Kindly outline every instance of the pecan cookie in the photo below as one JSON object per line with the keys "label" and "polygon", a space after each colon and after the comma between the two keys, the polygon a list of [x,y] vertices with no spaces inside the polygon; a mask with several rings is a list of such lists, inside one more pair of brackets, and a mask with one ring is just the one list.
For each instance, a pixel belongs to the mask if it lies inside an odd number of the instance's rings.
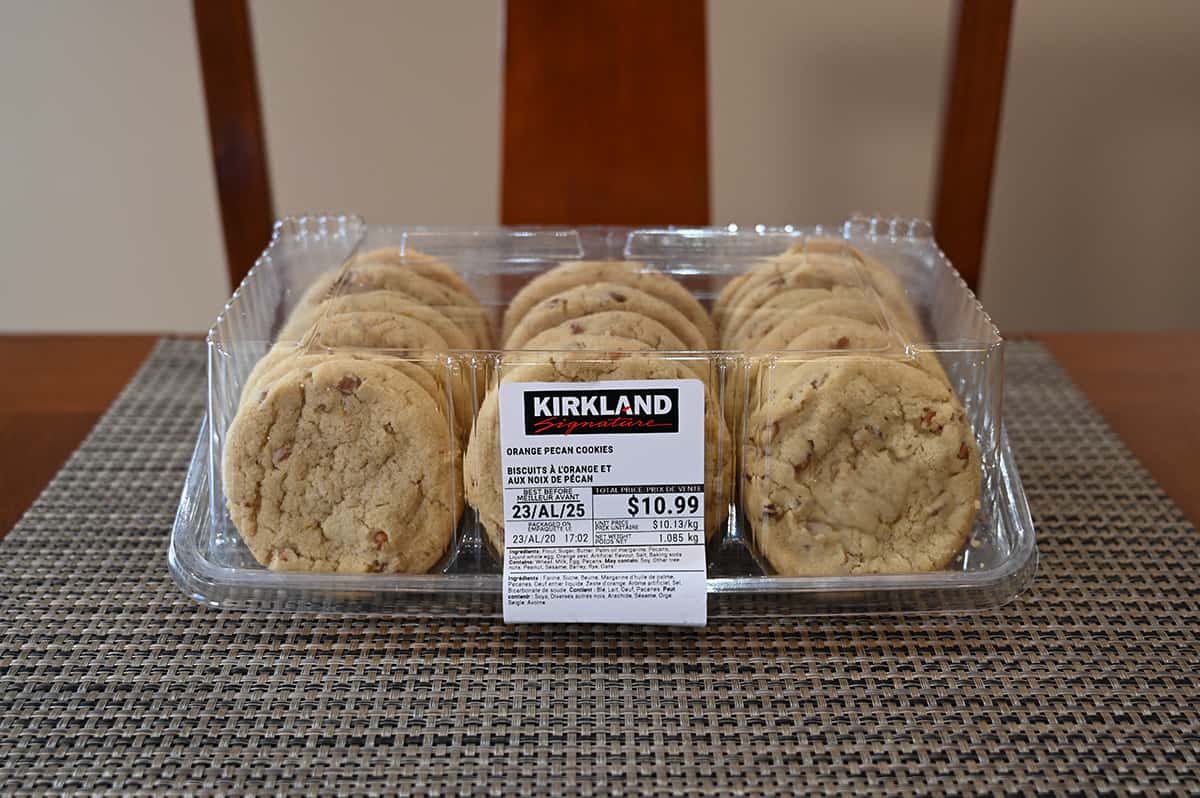
{"label": "pecan cookie", "polygon": [[[897,361],[920,369],[949,385],[949,380],[937,356],[930,351],[910,346],[893,332],[856,319],[834,316],[814,316],[796,320],[782,328],[778,346],[771,340],[759,345],[756,349],[764,354],[773,351],[780,352],[785,357],[805,352],[817,354],[825,353],[868,354]],[[785,362],[775,366],[780,373],[788,369],[789,365]],[[752,358],[752,367],[756,367],[761,358]]]}
{"label": "pecan cookie", "polygon": [[781,288],[829,288],[835,285],[852,287],[861,290],[865,287],[865,283],[846,262],[832,257],[818,257],[811,261],[804,255],[786,254],[760,259],[743,272],[725,284],[713,302],[712,317],[720,334],[724,335],[731,324],[730,315],[736,309],[746,306],[744,299],[747,293],[768,280],[775,278],[789,266],[812,262],[823,262],[837,267],[840,279],[823,285],[815,284],[787,286]]}
{"label": "pecan cookie", "polygon": [[890,332],[874,324],[857,319],[838,316],[815,315],[809,318],[821,321],[799,330],[779,347],[771,347],[764,350],[769,352],[773,349],[796,352],[842,352],[903,354],[903,344]]}
{"label": "pecan cookie", "polygon": [[785,291],[796,289],[848,289],[866,294],[871,290],[862,273],[850,261],[827,257],[780,256],[760,263],[751,269],[749,278],[734,297],[727,299],[720,312],[721,334],[723,338],[733,333],[749,314],[758,309],[763,303]]}
{"label": "pecan cookie", "polygon": [[[816,311],[792,316],[781,322],[760,340],[747,348],[753,352],[769,352],[790,348],[786,346],[808,331],[848,320],[870,326],[882,333],[896,345],[900,345],[900,340],[889,331],[885,330],[870,322],[865,322],[859,317],[828,314]],[[847,347],[832,347],[835,349]]]}
{"label": "pecan cookie", "polygon": [[853,259],[865,270],[872,282],[889,289],[884,293],[891,293],[891,288],[895,288],[901,296],[906,296],[901,283],[896,276],[887,266],[875,259],[867,256],[857,247],[840,238],[811,238],[793,245],[786,251],[784,255],[804,255],[811,256],[828,255]]}
{"label": "pecan cookie", "polygon": [[456,363],[446,356],[448,347],[444,339],[430,326],[416,319],[382,312],[354,312],[323,318],[312,334],[311,346],[336,351],[343,349],[381,350],[385,353],[407,358],[428,371],[442,385],[450,390],[453,401],[453,412],[460,436],[464,439],[471,422],[473,408],[471,398],[472,387],[467,379],[455,369]]}
{"label": "pecan cookie", "polygon": [[[796,289],[781,294],[746,315],[744,321],[730,331],[727,349],[755,350],[762,339],[769,337],[777,339],[781,337],[775,333],[795,319],[810,315],[820,315],[844,317],[872,324],[882,329],[887,329],[888,323],[875,299],[852,289],[831,291],[822,289]],[[782,337],[786,339],[788,335],[784,333]]]}
{"label": "pecan cookie", "polygon": [[[574,318],[540,333],[522,345],[524,349],[533,350],[582,348],[578,343],[578,337],[600,335],[631,339],[646,344],[647,348],[661,351],[684,352],[688,349],[679,338],[661,323],[641,314],[625,311],[607,311]],[[678,360],[694,371],[698,377],[708,383],[710,379],[710,363],[707,357],[699,356],[695,358],[686,358]]]}
{"label": "pecan cookie", "polygon": [[639,313],[658,321],[683,342],[687,349],[703,351],[709,346],[705,337],[695,325],[674,306],[643,291],[622,284],[602,282],[576,286],[542,300],[530,308],[506,339],[505,348],[519,349],[538,333],[573,319],[601,312],[620,311]]}
{"label": "pecan cookie", "polygon": [[434,329],[445,341],[449,348],[459,350],[472,348],[475,342],[473,337],[439,311],[399,291],[378,290],[366,292],[346,294],[328,299],[316,305],[302,305],[298,307],[279,335],[280,340],[297,340],[322,318],[361,312],[380,312],[413,318]]}
{"label": "pecan cookie", "polygon": [[[857,288],[838,286],[833,289],[810,287],[791,288],[775,293],[764,305],[779,308],[799,309],[814,302],[848,294],[859,297],[865,297],[866,293]],[[741,303],[724,308],[721,315],[722,325],[719,334],[722,349],[732,349],[737,337],[737,333],[757,315],[760,325],[763,307],[752,307]],[[768,317],[771,323],[777,322],[781,317],[777,313]]]}
{"label": "pecan cookie", "polygon": [[[597,351],[599,358],[620,353],[652,350],[651,346],[643,341],[629,337],[606,333],[593,334],[587,333],[575,333],[564,325],[542,332],[530,341],[536,345],[524,347],[524,349],[537,352],[528,362],[543,362],[547,358],[540,352]],[[513,354],[514,360],[519,355]]]}
{"label": "pecan cookie", "polygon": [[451,266],[431,256],[410,248],[402,253],[398,247],[384,247],[367,251],[352,258],[350,262],[352,267],[372,263],[380,263],[406,268],[418,274],[469,296],[473,295],[465,280]]}
{"label": "pecan cookie", "polygon": [[[281,377],[297,369],[314,367],[335,357],[327,352],[311,352],[305,348],[282,343],[276,345],[257,363],[248,376],[242,390],[240,402],[261,401],[269,387]],[[429,371],[413,362],[397,357],[391,357],[364,352],[348,352],[335,355],[339,357],[378,362],[396,370],[419,385],[436,403],[444,417],[448,406],[445,391]]]}
{"label": "pecan cookie", "polygon": [[[624,354],[604,358],[604,351],[629,351],[631,340],[597,337],[586,352],[547,352],[540,356],[544,362],[529,362],[511,369],[503,377],[503,382],[590,382],[657,379],[695,379],[694,373],[675,362],[645,354]],[[493,389],[483,401],[464,459],[464,482],[468,502],[477,510],[487,538],[497,552],[502,552],[504,543],[504,517],[499,424],[499,392]],[[713,398],[709,394],[705,404],[705,466],[706,480],[705,513],[706,539],[714,536],[727,519],[733,455],[727,430]]]}
{"label": "pecan cookie", "polygon": [[390,313],[366,311],[326,317],[314,331],[312,342],[314,346],[336,349],[340,347],[413,352],[418,355],[440,355],[448,350],[448,343],[432,327],[416,319]]}
{"label": "pecan cookie", "polygon": [[274,570],[365,573],[423,573],[435,566],[449,547],[462,509],[460,455],[448,436],[436,405],[422,388],[389,366],[364,360],[332,357],[312,367],[302,366],[274,382],[262,398],[242,404],[226,435],[222,461],[223,487],[232,521],[258,562]]}
{"label": "pecan cookie", "polygon": [[778,574],[800,576],[920,572],[945,568],[963,548],[979,506],[981,471],[979,451],[962,407],[946,381],[901,361],[866,356],[825,358],[797,365],[771,386],[748,421],[743,450],[743,504],[757,547]]}
{"label": "pecan cookie", "polygon": [[[766,376],[777,384],[796,363],[819,357],[826,357],[835,352],[880,354],[899,359],[908,357],[903,342],[889,331],[860,320],[815,312],[790,318],[781,325],[780,343],[748,348],[753,354],[756,349],[764,353],[778,352],[784,360],[778,361],[770,354],[747,357],[745,370],[730,380],[726,390],[726,418],[731,430],[740,430],[737,420],[748,416],[757,408],[761,393],[753,390],[763,377],[761,373],[764,361],[772,364]],[[747,407],[744,402],[747,394],[754,399],[754,405]],[[813,305],[823,305],[842,300],[827,300]]]}
{"label": "pecan cookie", "polygon": [[474,296],[422,275],[414,270],[388,263],[374,262],[357,263],[351,262],[344,269],[322,275],[308,288],[297,303],[292,316],[301,315],[308,306],[319,305],[329,299],[346,295],[386,290],[400,292],[422,304],[435,309],[464,330],[475,347],[486,349],[492,345],[491,324],[485,311]]}
{"label": "pecan cookie", "polygon": [[531,309],[545,299],[572,288],[600,283],[614,283],[637,289],[669,304],[679,311],[699,330],[705,341],[705,346],[696,348],[714,348],[717,343],[716,330],[706,310],[692,294],[671,276],[632,261],[581,261],[564,263],[538,276],[524,286],[513,299],[504,315],[502,338],[506,340]]}
{"label": "pecan cookie", "polygon": [[923,337],[922,328],[913,310],[913,304],[901,281],[895,273],[883,263],[870,257],[843,239],[833,238],[814,238],[792,246],[786,254],[806,253],[811,255],[830,254],[853,259],[866,274],[869,282],[880,295],[886,308],[895,315],[895,320],[902,326],[911,326],[918,340]]}
{"label": "pecan cookie", "polygon": [[720,293],[714,305],[713,315],[724,339],[751,313],[775,296],[787,290],[799,288],[835,290],[840,287],[878,294],[885,308],[903,328],[918,331],[920,326],[899,280],[885,267],[874,262],[874,269],[850,247],[840,253],[820,251],[801,253],[789,253],[764,260],[728,284]]}

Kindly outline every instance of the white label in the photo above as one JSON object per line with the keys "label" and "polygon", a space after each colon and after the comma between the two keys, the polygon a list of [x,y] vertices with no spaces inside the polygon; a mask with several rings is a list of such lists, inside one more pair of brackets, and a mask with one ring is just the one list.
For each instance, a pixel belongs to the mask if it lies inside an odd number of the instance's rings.
{"label": "white label", "polygon": [[500,385],[500,437],[505,505],[504,618],[506,622],[581,622],[704,625],[706,621],[704,386],[695,379],[562,383],[508,383]]}

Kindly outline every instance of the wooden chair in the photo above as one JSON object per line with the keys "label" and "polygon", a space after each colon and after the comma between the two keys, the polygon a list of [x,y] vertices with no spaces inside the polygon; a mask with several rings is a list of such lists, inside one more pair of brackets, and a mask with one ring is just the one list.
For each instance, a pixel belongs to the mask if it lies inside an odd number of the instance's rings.
{"label": "wooden chair", "polygon": [[[705,12],[703,0],[507,0],[500,222],[504,224],[704,225],[710,223]],[[939,242],[973,289],[979,282],[1013,8],[1013,0],[958,0],[951,67],[945,106],[933,218]],[[192,0],[230,278],[235,286],[261,251],[274,219],[246,0]]]}

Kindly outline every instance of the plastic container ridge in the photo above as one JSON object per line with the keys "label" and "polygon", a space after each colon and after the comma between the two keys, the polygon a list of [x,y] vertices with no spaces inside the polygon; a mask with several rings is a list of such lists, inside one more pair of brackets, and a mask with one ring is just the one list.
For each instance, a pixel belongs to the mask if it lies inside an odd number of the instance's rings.
{"label": "plastic container ridge", "polygon": [[[467,505],[446,555],[431,572],[422,575],[305,573],[267,570],[254,559],[234,527],[227,510],[220,466],[227,433],[254,365],[275,345],[320,348],[321,308],[306,330],[288,329],[288,319],[314,280],[327,279],[337,297],[336,270],[345,270],[353,256],[382,246],[430,256],[451,265],[479,299],[497,332],[503,311],[526,282],[559,263],[583,260],[629,260],[674,277],[708,308],[724,286],[755,263],[794,248],[844,246],[893,274],[915,312],[921,333],[877,286],[861,261],[854,269],[872,303],[870,323],[889,333],[888,343],[843,351],[825,348],[777,349],[753,356],[738,350],[654,352],[704,376],[730,430],[728,445],[717,456],[737,465],[756,397],[768,395],[798,364],[817,358],[857,356],[936,360],[962,405],[978,446],[982,481],[978,512],[963,552],[944,570],[911,574],[804,577],[776,576],[758,549],[740,504],[742,486],[737,467],[716,493],[728,498],[729,519],[708,544],[708,597],[710,618],[910,611],[965,611],[1002,605],[1031,582],[1036,568],[1035,531],[1002,423],[1004,343],[985,311],[937,246],[930,225],[922,220],[857,216],[835,227],[597,228],[430,228],[369,225],[352,214],[285,218],[276,224],[271,242],[207,333],[208,410],[192,457],[169,544],[169,568],[182,589],[197,600],[216,607],[302,612],[370,612],[481,616],[500,615],[501,567],[473,510]],[[443,378],[447,441],[462,441],[488,390],[512,369],[539,356],[522,349],[451,348],[437,354],[373,350],[376,355],[414,361]]]}

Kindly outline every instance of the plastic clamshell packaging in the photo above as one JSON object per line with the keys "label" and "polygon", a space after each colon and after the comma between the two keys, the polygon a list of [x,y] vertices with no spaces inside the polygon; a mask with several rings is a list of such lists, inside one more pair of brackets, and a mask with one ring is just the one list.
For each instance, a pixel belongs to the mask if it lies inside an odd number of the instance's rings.
{"label": "plastic clamshell packaging", "polygon": [[[885,268],[899,281],[916,318],[907,322],[885,295],[875,291],[877,323],[897,344],[857,353],[901,359],[935,358],[960,401],[978,447],[981,474],[980,505],[966,544],[945,569],[892,575],[774,576],[741,509],[742,482],[737,467],[721,490],[729,502],[729,519],[708,544],[708,611],[711,618],[845,613],[964,611],[1002,605],[1030,583],[1036,568],[1035,534],[1024,493],[1001,424],[1004,343],[982,307],[936,245],[928,222],[857,216],[836,227],[784,228],[493,228],[447,229],[366,225],[359,217],[330,215],[284,219],[276,224],[272,241],[208,333],[208,410],[186,479],[167,554],[171,571],[181,588],[198,601],[217,607],[302,612],[369,612],[499,616],[501,568],[474,510],[466,506],[446,555],[430,572],[418,575],[317,573],[270,570],[256,562],[230,518],[222,478],[223,447],[249,375],[272,346],[321,346],[287,329],[288,319],[315,282],[346,266],[354,255],[384,247],[425,254],[453,266],[491,316],[497,331],[501,314],[524,283],[560,263],[583,260],[627,260],[674,277],[708,308],[724,286],[763,259],[807,246],[842,243]],[[821,346],[748,354],[737,349],[654,353],[707,376],[712,396],[730,423],[729,459],[743,449],[754,396],[768,395],[779,376],[812,359],[856,356]],[[435,356],[420,355],[422,367],[445,373],[448,445],[460,442],[490,386],[535,354],[520,350],[453,348]],[[371,355],[413,360],[407,352],[375,352]]]}

